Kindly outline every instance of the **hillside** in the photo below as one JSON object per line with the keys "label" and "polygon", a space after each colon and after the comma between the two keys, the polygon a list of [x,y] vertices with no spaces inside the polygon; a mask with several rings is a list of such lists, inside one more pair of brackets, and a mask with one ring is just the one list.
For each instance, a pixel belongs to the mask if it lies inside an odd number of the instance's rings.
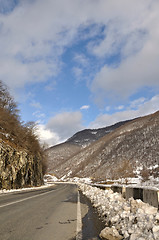
{"label": "hillside", "polygon": [[32,122],[25,123],[21,122],[18,108],[16,103],[10,94],[6,85],[0,80],[0,189],[3,188],[9,189],[14,188],[20,188],[26,186],[35,186],[43,184],[43,176],[46,170],[46,161],[44,151],[41,146],[35,133],[35,124]]}
{"label": "hillside", "polygon": [[54,173],[56,168],[63,164],[70,158],[71,158],[78,153],[84,148],[106,135],[112,132],[119,127],[125,124],[130,121],[125,121],[114,124],[114,125],[103,128],[95,129],[86,129],[78,132],[71,137],[65,142],[51,147],[46,150],[46,151],[48,158],[48,172],[50,173]]}
{"label": "hillside", "polygon": [[69,143],[66,142],[66,143],[59,144],[55,146],[51,147],[46,150],[46,152],[48,159],[48,167],[47,171],[50,173],[55,173],[56,169],[59,165],[64,164],[67,160],[75,155],[82,150],[82,148],[81,146]]}
{"label": "hillside", "polygon": [[96,141],[107,134],[112,132],[116,129],[128,122],[132,120],[128,120],[126,121],[119,122],[113,125],[102,128],[94,129],[85,129],[81,131],[80,131],[75,134],[65,142],[69,143],[74,144],[84,147],[85,147]]}
{"label": "hillside", "polygon": [[81,177],[90,177],[96,179],[96,180],[115,179],[122,177],[133,177],[137,175],[144,176],[142,177],[146,178],[150,175],[158,178],[159,162],[159,111],[156,113],[130,121],[111,132],[80,151],[79,153],[72,157],[67,159],[57,166],[54,171],[57,177],[72,177],[76,176]]}

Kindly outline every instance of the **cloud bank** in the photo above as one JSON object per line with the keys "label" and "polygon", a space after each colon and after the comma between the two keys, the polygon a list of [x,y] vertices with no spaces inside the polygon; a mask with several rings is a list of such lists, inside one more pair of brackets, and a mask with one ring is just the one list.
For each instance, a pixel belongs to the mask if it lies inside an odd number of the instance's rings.
{"label": "cloud bank", "polygon": [[[29,82],[35,82],[46,81],[50,77],[56,76],[59,72],[62,66],[62,62],[60,58],[65,50],[65,47],[77,41],[78,37],[90,39],[87,47],[91,54],[98,57],[109,57],[117,54],[121,56],[119,65],[115,67],[111,67],[107,65],[103,66],[96,75],[91,86],[91,91],[96,95],[100,89],[109,95],[113,93],[123,96],[128,96],[144,85],[159,85],[158,80],[158,60],[159,56],[158,43],[159,39],[158,26],[159,17],[158,15],[159,5],[158,1],[146,0],[136,1],[138,0],[131,1],[121,0],[117,2],[116,0],[108,1],[103,0],[95,1],[88,0],[84,2],[80,0],[76,1],[72,0],[65,1],[57,0],[53,1],[49,0],[44,1],[40,0],[32,1],[21,1],[13,8],[13,1],[10,6],[2,1],[3,10],[0,15],[0,32],[1,36],[0,43],[0,65],[1,63],[0,75],[1,79],[5,79],[8,84],[19,88]],[[74,59],[81,65],[86,65],[88,60],[83,54],[75,54]],[[103,37],[95,42],[91,36],[96,36],[100,33]],[[86,33],[80,30],[93,26]],[[76,68],[76,74],[80,74],[78,70]],[[13,9],[8,14],[8,9]],[[103,27],[102,33],[101,26]],[[4,9],[6,9],[6,15]]]}
{"label": "cloud bank", "polygon": [[61,142],[62,141],[63,141],[70,137],[78,131],[82,129],[83,128],[82,123],[82,116],[81,112],[77,112],[79,111],[75,112],[66,112],[60,113],[51,118],[48,122],[46,126],[50,131],[56,133],[59,137]]}
{"label": "cloud bank", "polygon": [[99,115],[92,123],[91,122],[89,127],[92,128],[97,128],[109,126],[121,121],[132,119],[150,114],[155,112],[159,110],[159,95],[153,96],[150,100],[142,99],[141,98],[130,103],[130,105],[128,108],[121,111],[118,111],[112,114],[105,114]]}
{"label": "cloud bank", "polygon": [[[89,125],[93,127],[99,127],[108,125],[118,121],[127,119],[150,113],[158,109],[159,71],[158,63],[159,61],[159,32],[158,28],[159,16],[159,1],[155,0],[135,0],[131,1],[125,0],[113,0],[109,1],[103,0],[69,0],[65,1],[61,0],[46,0],[10,1],[0,0],[0,78],[12,89],[22,92],[22,89],[29,85],[45,82],[45,90],[49,92],[58,87],[57,78],[64,68],[65,64],[63,58],[64,55],[68,49],[82,41],[82,51],[76,51],[72,53],[71,63],[75,63],[71,66],[72,73],[75,77],[75,85],[83,79],[86,81],[85,85],[90,91],[91,99],[95,99],[96,103],[103,103],[108,112],[111,110],[111,102],[118,106],[115,113],[103,114],[98,117]],[[45,126],[41,124],[39,127],[43,137],[49,141],[58,142],[66,139],[79,130],[83,129],[82,120],[82,115],[80,111],[70,112],[65,111],[52,117]],[[41,102],[32,98],[30,101],[32,107],[43,110]],[[148,100],[142,93],[145,88],[150,90],[151,94]],[[138,95],[132,103],[132,96],[137,95],[141,94],[139,99]],[[88,109],[88,106],[83,105],[80,110]],[[130,108],[125,108],[127,101]]]}

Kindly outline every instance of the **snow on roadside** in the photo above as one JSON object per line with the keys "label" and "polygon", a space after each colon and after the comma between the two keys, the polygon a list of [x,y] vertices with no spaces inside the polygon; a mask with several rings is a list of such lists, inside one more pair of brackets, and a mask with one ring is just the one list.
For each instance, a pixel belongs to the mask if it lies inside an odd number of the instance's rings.
{"label": "snow on roadside", "polygon": [[49,174],[45,174],[47,175],[44,175],[44,185],[35,187],[29,187],[25,188],[13,189],[8,190],[4,189],[0,189],[0,194],[10,193],[14,192],[18,192],[32,190],[36,190],[44,188],[46,188],[51,185],[53,185],[53,183],[58,181],[59,179],[56,178],[56,177]]}
{"label": "snow on roadside", "polygon": [[82,183],[91,184],[92,182],[92,180],[88,177],[89,178],[85,178],[73,177],[75,178],[71,178],[70,177],[69,182],[78,183]]}
{"label": "snow on roadside", "polygon": [[41,186],[35,187],[22,188],[16,189],[9,189],[11,190],[2,189],[0,190],[0,194],[14,193],[15,192],[27,191],[30,190],[28,191],[32,190],[36,190],[46,188],[51,185],[49,184],[45,183],[47,184]]}
{"label": "snow on roadside", "polygon": [[100,216],[104,218],[106,224],[106,228],[101,232],[101,236],[103,239],[114,240],[124,239],[131,240],[159,240],[159,214],[157,209],[151,206],[146,203],[144,203],[140,200],[135,200],[131,197],[127,202],[119,193],[115,193],[111,190],[102,190],[96,187],[93,187],[89,185],[83,184],[79,184],[79,187],[83,194],[87,196],[91,201],[93,205],[99,212]]}
{"label": "snow on roadside", "polygon": [[108,181],[110,185],[114,185],[118,184],[116,185],[129,186],[140,187],[144,188],[148,187],[149,188],[158,188],[159,190],[159,177],[157,178],[153,178],[153,176],[150,176],[148,180],[143,181],[142,177],[138,176],[139,177],[127,178],[120,178],[115,180],[109,179],[108,179],[105,181],[98,182],[104,184],[102,183],[108,184]]}
{"label": "snow on roadside", "polygon": [[49,174],[45,174],[44,177],[44,182],[46,183],[51,182],[55,182],[59,180],[58,178],[54,176]]}

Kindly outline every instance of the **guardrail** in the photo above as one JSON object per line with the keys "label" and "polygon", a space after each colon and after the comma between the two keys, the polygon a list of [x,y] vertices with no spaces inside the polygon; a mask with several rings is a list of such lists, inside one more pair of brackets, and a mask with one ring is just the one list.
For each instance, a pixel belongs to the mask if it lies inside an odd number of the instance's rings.
{"label": "guardrail", "polygon": [[132,197],[136,200],[137,199],[139,199],[146,203],[150,204],[150,205],[155,207],[159,209],[159,189],[148,188],[131,186],[114,185],[98,184],[94,184],[92,185],[98,187],[101,189],[112,189],[113,192],[117,192],[122,194],[123,197],[127,200]]}

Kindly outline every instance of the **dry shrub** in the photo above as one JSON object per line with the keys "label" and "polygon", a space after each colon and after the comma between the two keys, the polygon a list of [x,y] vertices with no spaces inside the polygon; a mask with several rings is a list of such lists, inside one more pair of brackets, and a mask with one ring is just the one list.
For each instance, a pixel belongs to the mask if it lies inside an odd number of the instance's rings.
{"label": "dry shrub", "polygon": [[143,181],[147,181],[149,179],[150,175],[150,170],[144,167],[140,174],[141,174],[142,180]]}
{"label": "dry shrub", "polygon": [[21,148],[26,150],[30,154],[35,156],[40,154],[40,156],[42,163],[43,171],[45,174],[47,167],[47,159],[44,153],[44,149],[41,146],[37,137],[35,133],[36,126],[37,125],[33,122],[24,123],[20,121],[19,111],[17,107],[17,105],[13,98],[10,94],[6,85],[0,80],[0,138],[8,144],[15,147],[16,148]]}
{"label": "dry shrub", "polygon": [[156,168],[152,170],[152,175],[154,178],[158,178],[159,176],[159,167]]}
{"label": "dry shrub", "polygon": [[42,172],[44,176],[47,172],[48,166],[48,155],[44,148],[45,147],[41,148],[42,162]]}
{"label": "dry shrub", "polygon": [[126,178],[131,177],[135,177],[135,175],[133,171],[134,170],[132,165],[129,160],[123,160],[120,165],[118,165],[114,168],[112,170],[112,179]]}

